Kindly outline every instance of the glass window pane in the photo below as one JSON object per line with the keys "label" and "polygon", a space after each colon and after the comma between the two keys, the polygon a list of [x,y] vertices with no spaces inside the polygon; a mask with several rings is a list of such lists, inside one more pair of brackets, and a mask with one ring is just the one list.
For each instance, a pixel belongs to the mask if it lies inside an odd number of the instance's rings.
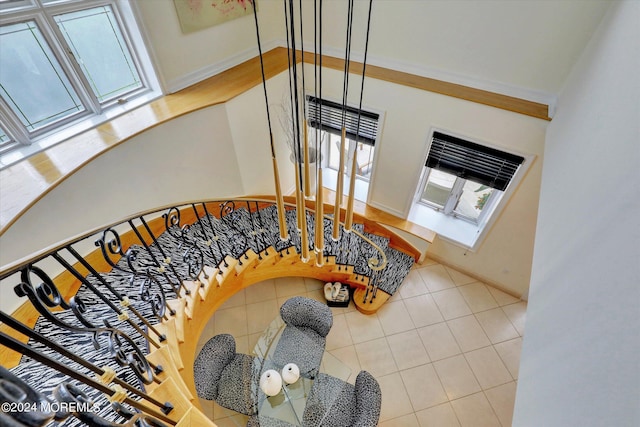
{"label": "glass window pane", "polygon": [[121,96],[130,91],[140,88],[142,84],[137,70],[114,15],[110,5],[93,8],[59,15],[54,18],[88,81],[95,95],[101,103],[108,101]]}
{"label": "glass window pane", "polygon": [[441,207],[444,207],[448,199],[457,177],[451,174],[434,169],[431,169],[422,196],[422,200],[432,203]]}
{"label": "glass window pane", "polygon": [[18,117],[26,128],[31,132],[53,122],[85,110],[81,102],[34,21],[29,21],[0,27],[0,94]]}
{"label": "glass window pane", "polygon": [[356,168],[357,166],[356,176],[368,180],[370,179],[373,163],[374,147],[370,145],[359,142],[356,147]]}
{"label": "glass window pane", "polygon": [[462,194],[454,211],[468,218],[477,219],[485,206],[494,189],[485,185],[476,183],[472,181],[466,181],[465,185],[464,185]]}
{"label": "glass window pane", "polygon": [[[340,147],[341,137],[335,134],[329,133],[329,143],[328,167],[335,170],[339,169],[340,151]],[[346,147],[345,150],[346,153]]]}

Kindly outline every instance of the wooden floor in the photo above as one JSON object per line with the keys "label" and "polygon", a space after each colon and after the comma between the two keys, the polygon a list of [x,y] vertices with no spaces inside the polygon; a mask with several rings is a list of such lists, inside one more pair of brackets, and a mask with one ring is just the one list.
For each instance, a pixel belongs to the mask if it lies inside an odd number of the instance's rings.
{"label": "wooden floor", "polygon": [[[124,114],[91,130],[84,132],[0,171],[0,236],[26,211],[45,195],[68,177],[98,156],[144,131],[190,112],[225,102],[261,83],[260,63],[259,58],[254,58],[174,94],[164,96],[152,102]],[[548,120],[548,106],[516,98],[373,66],[367,66],[367,76],[399,84],[467,100],[543,119]],[[264,54],[265,74],[267,80],[285,70],[288,64],[286,48],[276,48]],[[323,56],[323,65],[330,68],[343,69],[343,61],[337,58]],[[351,72],[356,73],[360,72],[362,64],[352,62]],[[313,55],[305,55],[305,62],[313,61]],[[369,213],[379,215],[385,214],[370,209]]]}

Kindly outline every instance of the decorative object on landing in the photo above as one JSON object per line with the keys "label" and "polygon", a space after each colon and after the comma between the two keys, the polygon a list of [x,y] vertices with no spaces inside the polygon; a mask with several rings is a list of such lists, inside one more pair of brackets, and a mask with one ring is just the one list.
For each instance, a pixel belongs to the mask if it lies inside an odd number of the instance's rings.
{"label": "decorative object on landing", "polygon": [[213,337],[205,344],[197,356],[193,366],[196,391],[199,397],[209,400],[213,400],[221,406],[249,416],[257,414],[258,379],[261,362],[253,356],[236,353],[236,345],[234,337],[228,334],[221,334]]}
{"label": "decorative object on landing", "polygon": [[326,343],[326,337],[330,330],[333,323],[333,316],[330,308],[318,301],[304,297],[294,297],[289,299],[281,306],[280,311],[281,318],[286,324],[274,353],[273,360],[276,365],[283,366],[289,363],[294,363],[299,367],[300,375],[304,377],[313,379],[318,373]]}
{"label": "decorative object on landing", "polygon": [[335,301],[338,296],[340,292],[341,288],[341,284],[338,282],[333,283],[329,282],[327,283],[326,283],[324,287],[324,291],[325,299],[328,301]]}
{"label": "decorative object on landing", "polygon": [[368,371],[361,371],[356,378],[355,385],[350,384],[337,378],[324,374],[319,374],[312,386],[304,412],[302,425],[312,427],[336,427],[340,426],[373,427],[377,426],[381,408],[381,389],[374,377]]}
{"label": "decorative object on landing", "polygon": [[328,283],[325,286],[325,297],[327,301],[327,305],[330,307],[347,307],[351,299],[351,290],[350,286],[346,284],[342,284],[339,282],[332,283],[334,284]]}
{"label": "decorative object on landing", "polygon": [[292,384],[299,380],[300,374],[300,370],[298,366],[294,363],[289,363],[283,367],[282,372],[282,380],[287,384]]}
{"label": "decorative object on landing", "polygon": [[269,369],[262,374],[260,378],[260,387],[264,394],[271,397],[279,394],[282,388],[283,379],[277,371],[272,369]]}

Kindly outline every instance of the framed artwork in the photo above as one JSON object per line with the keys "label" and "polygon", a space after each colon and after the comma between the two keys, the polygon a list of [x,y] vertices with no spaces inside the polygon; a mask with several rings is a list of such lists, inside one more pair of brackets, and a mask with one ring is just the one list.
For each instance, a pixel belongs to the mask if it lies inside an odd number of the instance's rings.
{"label": "framed artwork", "polygon": [[181,26],[182,32],[186,34],[216,25],[247,15],[253,14],[253,8],[256,0],[174,0],[178,18]]}

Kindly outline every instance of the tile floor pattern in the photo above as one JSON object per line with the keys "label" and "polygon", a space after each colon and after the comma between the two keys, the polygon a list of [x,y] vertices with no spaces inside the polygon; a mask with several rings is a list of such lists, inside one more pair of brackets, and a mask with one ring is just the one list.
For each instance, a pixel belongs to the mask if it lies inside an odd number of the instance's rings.
{"label": "tile floor pattern", "polygon": [[[443,427],[447,426],[478,427],[511,426],[525,317],[526,303],[450,268],[427,259],[422,265],[415,265],[398,292],[374,315],[367,316],[357,312],[352,304],[347,308],[333,308],[334,324],[328,337],[326,349],[352,368],[351,383],[362,368],[375,376],[381,386],[383,398],[379,427]],[[290,297],[300,295],[324,301],[321,281],[307,278],[280,278],[256,284],[233,295],[212,317],[199,341],[198,349],[211,337],[220,333],[231,333],[236,339],[238,352],[250,353],[261,333],[278,314],[279,307]],[[246,425],[246,417],[233,413],[209,401],[202,400],[204,410],[220,427]]]}

